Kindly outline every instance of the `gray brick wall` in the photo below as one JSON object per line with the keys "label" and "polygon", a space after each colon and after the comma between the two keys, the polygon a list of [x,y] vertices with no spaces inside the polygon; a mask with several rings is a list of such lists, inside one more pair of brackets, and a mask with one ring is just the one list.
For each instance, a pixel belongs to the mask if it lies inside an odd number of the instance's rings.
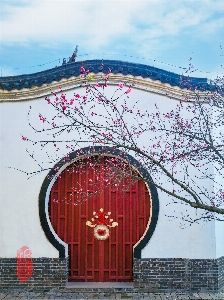
{"label": "gray brick wall", "polygon": [[[134,259],[133,273],[134,277],[134,290],[141,292],[168,292],[172,291],[205,292],[214,292],[220,290],[224,290],[224,257],[217,259],[183,259],[179,258],[169,259],[158,259],[154,258],[140,259]],[[33,276],[26,282],[22,282],[17,279],[16,258],[0,258],[0,290],[10,289],[44,289],[48,290],[52,288],[64,288],[67,282],[68,268],[68,263],[67,259],[51,258],[33,258]]]}
{"label": "gray brick wall", "polygon": [[21,288],[36,288],[40,287],[44,288],[61,287],[65,287],[67,280],[67,263],[68,263],[66,258],[61,259],[57,258],[32,258],[33,264],[33,272],[32,277],[29,278],[27,282],[23,282],[18,279],[17,276],[16,258],[0,258],[0,289]]}
{"label": "gray brick wall", "polygon": [[[216,259],[180,259],[182,258],[174,259],[147,259],[134,259],[134,288],[152,292],[164,291],[164,292],[174,291],[217,291],[219,288],[218,276],[219,272],[218,263]],[[222,258],[222,263],[224,263],[224,259]]]}
{"label": "gray brick wall", "polygon": [[218,265],[218,284],[219,290],[224,290],[224,257],[221,257],[217,259]]}

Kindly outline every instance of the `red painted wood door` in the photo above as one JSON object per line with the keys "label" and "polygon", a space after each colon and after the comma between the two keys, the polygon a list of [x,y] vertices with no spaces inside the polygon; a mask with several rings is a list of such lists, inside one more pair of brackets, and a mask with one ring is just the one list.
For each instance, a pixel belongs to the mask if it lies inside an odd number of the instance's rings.
{"label": "red painted wood door", "polygon": [[[53,227],[55,231],[62,240],[68,244],[69,252],[69,281],[109,282],[112,281],[118,282],[133,281],[133,246],[137,243],[144,233],[149,224],[151,203],[149,193],[143,181],[137,181],[131,185],[127,183],[128,179],[124,179],[121,184],[117,184],[113,177],[113,170],[109,173],[107,166],[113,158],[111,157],[104,157],[95,162],[86,164],[82,161],[78,161],[70,165],[61,175],[54,184],[51,191],[49,206],[49,216]],[[94,210],[97,213],[102,207],[105,212],[111,212],[110,217],[119,225],[110,229],[110,236],[105,240],[98,240],[93,233],[94,229],[86,225],[86,222],[92,219]]]}

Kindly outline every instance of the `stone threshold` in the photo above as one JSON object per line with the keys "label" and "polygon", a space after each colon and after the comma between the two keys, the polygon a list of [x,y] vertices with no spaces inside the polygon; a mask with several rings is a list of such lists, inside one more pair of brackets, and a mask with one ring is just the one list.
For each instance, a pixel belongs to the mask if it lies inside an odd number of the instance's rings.
{"label": "stone threshold", "polygon": [[106,289],[110,288],[115,289],[121,289],[119,288],[126,289],[134,289],[133,282],[67,282],[66,286],[66,290],[67,288],[86,289],[96,289],[100,288],[101,289],[105,288]]}

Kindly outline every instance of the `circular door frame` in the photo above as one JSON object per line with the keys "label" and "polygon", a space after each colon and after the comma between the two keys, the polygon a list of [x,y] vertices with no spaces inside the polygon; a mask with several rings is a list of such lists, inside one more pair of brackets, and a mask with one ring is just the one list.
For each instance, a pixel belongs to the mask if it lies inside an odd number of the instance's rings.
{"label": "circular door frame", "polygon": [[153,185],[153,181],[147,170],[134,158],[130,155],[123,152],[117,149],[106,147],[96,146],[98,147],[86,147],[70,153],[65,161],[64,159],[61,160],[53,167],[45,178],[41,187],[39,195],[39,212],[40,222],[43,230],[46,236],[49,241],[59,252],[59,258],[64,258],[68,257],[68,245],[58,237],[51,224],[49,217],[48,208],[50,196],[51,189],[54,183],[62,171],[63,172],[66,168],[66,167],[75,161],[80,159],[86,156],[92,156],[101,154],[106,155],[115,156],[130,162],[137,171],[143,176],[148,187],[149,191],[151,195],[151,218],[150,223],[146,231],[140,240],[136,244],[134,247],[133,257],[140,259],[142,249],[146,246],[153,234],[155,230],[157,224],[159,213],[159,200],[157,190],[155,186]]}

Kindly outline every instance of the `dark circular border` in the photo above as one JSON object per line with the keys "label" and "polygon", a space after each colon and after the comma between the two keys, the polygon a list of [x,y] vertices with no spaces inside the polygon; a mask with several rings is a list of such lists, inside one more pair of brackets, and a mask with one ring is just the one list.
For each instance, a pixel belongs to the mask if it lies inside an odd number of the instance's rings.
{"label": "dark circular border", "polygon": [[142,175],[150,190],[151,194],[152,208],[152,212],[151,221],[147,231],[142,240],[137,245],[134,249],[134,258],[141,258],[141,250],[145,247],[152,236],[155,230],[158,219],[159,213],[159,200],[157,190],[155,186],[153,185],[153,181],[147,170],[134,158],[130,155],[120,150],[107,147],[98,146],[94,147],[86,147],[70,153],[65,162],[65,159],[60,160],[50,171],[43,181],[39,195],[39,212],[40,222],[44,232],[46,236],[49,241],[59,252],[59,258],[65,258],[65,249],[63,245],[59,243],[56,239],[51,230],[47,221],[47,217],[45,211],[45,206],[46,194],[49,186],[52,180],[57,173],[54,168],[60,168],[73,160],[82,156],[90,156],[95,155],[99,153],[118,156],[125,160],[128,160],[138,171]]}

